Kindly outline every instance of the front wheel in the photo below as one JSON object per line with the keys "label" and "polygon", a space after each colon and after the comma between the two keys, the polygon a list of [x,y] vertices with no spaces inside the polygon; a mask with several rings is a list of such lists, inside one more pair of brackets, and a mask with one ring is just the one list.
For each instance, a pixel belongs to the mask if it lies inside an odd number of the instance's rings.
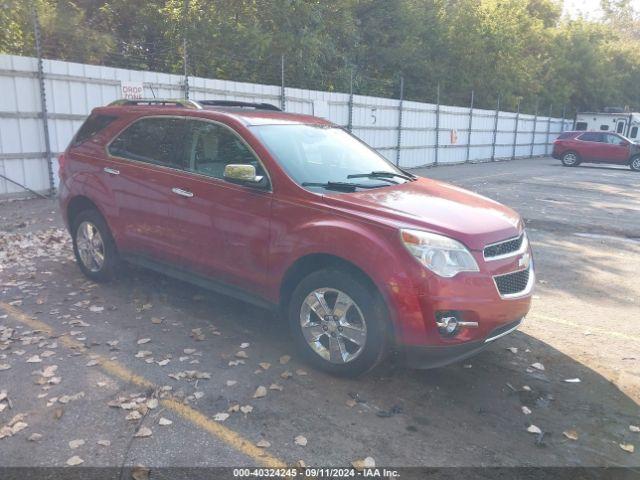
{"label": "front wheel", "polygon": [[382,359],[386,351],[387,341],[387,319],[386,310],[379,295],[369,286],[359,278],[346,271],[335,269],[328,269],[312,273],[302,280],[293,292],[288,311],[289,322],[296,345],[305,359],[315,367],[333,374],[352,377],[360,375],[374,368]]}
{"label": "front wheel", "polygon": [[570,167],[579,165],[580,161],[578,155],[574,152],[568,152],[564,154],[563,154],[561,158],[561,161],[564,166]]}
{"label": "front wheel", "polygon": [[640,155],[633,157],[630,162],[630,167],[633,171],[640,172]]}

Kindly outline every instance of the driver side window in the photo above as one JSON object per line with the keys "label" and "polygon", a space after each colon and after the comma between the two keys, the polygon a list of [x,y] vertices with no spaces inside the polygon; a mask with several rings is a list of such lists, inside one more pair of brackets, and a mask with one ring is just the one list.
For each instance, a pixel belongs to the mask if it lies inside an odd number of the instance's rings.
{"label": "driver side window", "polygon": [[187,170],[219,179],[223,178],[226,165],[233,164],[249,164],[255,166],[257,175],[265,175],[263,168],[253,153],[239,137],[228,128],[215,123],[195,120],[187,120],[188,141],[186,143]]}

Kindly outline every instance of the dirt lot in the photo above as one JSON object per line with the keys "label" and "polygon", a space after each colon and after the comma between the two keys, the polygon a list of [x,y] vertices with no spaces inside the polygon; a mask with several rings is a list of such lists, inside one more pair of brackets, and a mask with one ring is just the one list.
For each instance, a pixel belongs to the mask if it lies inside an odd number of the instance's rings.
{"label": "dirt lot", "polygon": [[[420,174],[455,183],[514,207],[527,219],[539,280],[532,311],[521,329],[469,361],[432,371],[409,370],[391,361],[372,374],[357,380],[337,379],[312,370],[295,357],[285,325],[265,311],[131,266],[115,284],[99,285],[86,281],[73,261],[69,242],[54,201],[32,200],[0,204],[0,388],[8,397],[0,402],[0,429],[0,465],[5,466],[63,466],[76,455],[87,466],[220,466],[296,464],[345,466],[356,460],[372,456],[378,466],[640,466],[640,434],[629,428],[640,424],[640,175],[621,168],[586,166],[569,169],[548,158],[481,165],[464,165],[422,170]],[[266,397],[253,398],[258,386],[266,387]],[[537,426],[543,434],[528,433],[530,425]],[[545,370],[530,367],[538,362]]]}

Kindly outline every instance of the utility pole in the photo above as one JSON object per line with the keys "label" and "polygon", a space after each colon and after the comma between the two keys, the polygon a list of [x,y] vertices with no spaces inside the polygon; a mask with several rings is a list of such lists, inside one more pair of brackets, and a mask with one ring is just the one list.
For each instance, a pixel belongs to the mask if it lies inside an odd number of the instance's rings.
{"label": "utility pole", "polygon": [[49,189],[51,197],[55,194],[55,190],[50,139],[48,123],[48,119],[43,67],[40,25],[35,1],[32,1],[31,6],[34,28],[34,32],[36,48],[37,62],[37,74],[40,92],[41,110],[45,147],[45,154],[47,163],[49,178]]}
{"label": "utility pole", "polygon": [[283,111],[285,111],[286,107],[285,86],[285,56],[283,53],[281,56],[281,99],[280,97],[281,109]]}

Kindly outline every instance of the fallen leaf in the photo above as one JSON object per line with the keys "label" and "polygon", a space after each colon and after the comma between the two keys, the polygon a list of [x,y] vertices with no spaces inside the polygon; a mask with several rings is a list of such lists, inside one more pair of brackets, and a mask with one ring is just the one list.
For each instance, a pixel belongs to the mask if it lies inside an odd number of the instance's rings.
{"label": "fallen leaf", "polygon": [[515,354],[518,353],[518,348],[516,347],[509,347],[506,349],[510,351],[510,352]]}
{"label": "fallen leaf", "polygon": [[640,432],[640,428],[639,426],[631,425],[630,424],[629,429],[632,433],[633,432],[637,433]]}
{"label": "fallen leaf", "polygon": [[574,441],[578,439],[578,433],[574,430],[563,431],[563,435],[567,438]]}
{"label": "fallen leaf", "polygon": [[352,466],[357,470],[362,470],[366,468],[375,468],[375,460],[371,457],[367,457],[364,459],[360,460],[356,460],[352,462]]}
{"label": "fallen leaf", "polygon": [[280,364],[284,365],[288,363],[290,361],[291,357],[288,355],[282,355],[279,360]]}
{"label": "fallen leaf", "polygon": [[147,467],[142,465],[137,465],[132,468],[131,475],[133,479],[134,480],[148,480],[150,475],[150,468]]}
{"label": "fallen leaf", "polygon": [[140,438],[144,438],[152,436],[152,431],[150,428],[142,426],[134,435],[134,437]]}
{"label": "fallen leaf", "polygon": [[258,365],[264,370],[268,370],[270,368],[271,364],[267,362],[262,362]]}
{"label": "fallen leaf", "polygon": [[142,414],[137,410],[133,410],[124,418],[127,420],[132,421],[136,421],[142,418]]}
{"label": "fallen leaf", "polygon": [[73,456],[66,461],[66,464],[70,466],[76,466],[81,464],[85,461],[78,456]]}
{"label": "fallen leaf", "polygon": [[351,408],[352,408],[357,405],[357,403],[356,401],[352,399],[348,399],[346,402],[346,405]]}
{"label": "fallen leaf", "polygon": [[544,365],[538,362],[531,364],[532,369],[533,368],[542,371],[546,370],[545,369]]}
{"label": "fallen leaf", "polygon": [[152,323],[155,324],[161,324],[163,320],[160,318],[156,317],[152,317],[151,320]]}
{"label": "fallen leaf", "polygon": [[250,345],[250,343],[246,342],[242,343],[241,342],[240,347],[241,349],[245,349],[249,347]]}
{"label": "fallen leaf", "polygon": [[150,399],[146,402],[146,406],[150,409],[154,409],[158,407],[159,403],[158,399],[154,398],[151,399]]}
{"label": "fallen leaf", "polygon": [[101,439],[102,440],[98,440],[97,443],[99,445],[107,447],[111,445],[111,442],[109,440]]}
{"label": "fallen leaf", "polygon": [[296,374],[300,376],[304,376],[308,375],[306,371],[302,369],[297,369],[296,372]]}
{"label": "fallen leaf", "polygon": [[257,447],[262,448],[268,448],[272,445],[266,440],[261,440],[256,443],[256,445]]}
{"label": "fallen leaf", "polygon": [[167,418],[161,417],[158,422],[160,426],[168,426],[172,424],[173,422]]}
{"label": "fallen leaf", "polygon": [[297,445],[301,446],[305,446],[307,445],[307,441],[306,437],[302,436],[303,435],[299,435],[295,437],[294,442]]}
{"label": "fallen leaf", "polygon": [[530,409],[526,406],[522,406],[521,409],[523,414],[528,415],[532,413],[531,409]]}
{"label": "fallen leaf", "polygon": [[282,379],[287,379],[291,378],[293,374],[289,371],[285,371],[280,375]]}
{"label": "fallen leaf", "polygon": [[145,344],[150,342],[152,340],[149,338],[142,338],[137,341],[137,344],[140,345]]}
{"label": "fallen leaf", "polygon": [[633,444],[627,444],[621,443],[619,444],[620,448],[629,453],[634,453],[635,448]]}
{"label": "fallen leaf", "polygon": [[283,391],[283,387],[281,385],[274,383],[270,385],[269,389],[272,390]]}
{"label": "fallen leaf", "polygon": [[541,434],[542,432],[540,428],[534,425],[530,425],[527,429],[527,432],[534,434]]}
{"label": "fallen leaf", "polygon": [[35,442],[41,440],[43,436],[39,433],[32,433],[28,438],[29,441]]}
{"label": "fallen leaf", "polygon": [[569,383],[579,383],[582,381],[578,378],[568,378],[570,379],[565,379],[564,382]]}
{"label": "fallen leaf", "polygon": [[259,386],[256,390],[253,396],[253,398],[261,398],[266,396],[267,394],[267,389],[263,386]]}
{"label": "fallen leaf", "polygon": [[245,351],[241,350],[241,351],[236,352],[235,356],[238,358],[246,359],[248,358],[248,354]]}
{"label": "fallen leaf", "polygon": [[75,449],[85,444],[85,440],[81,439],[74,439],[76,440],[69,441],[68,444],[71,449]]}
{"label": "fallen leaf", "polygon": [[253,410],[253,406],[250,405],[240,406],[240,411],[245,414],[251,413]]}
{"label": "fallen leaf", "polygon": [[92,312],[98,313],[103,311],[104,309],[105,308],[101,306],[97,306],[93,305],[89,307],[89,310]]}
{"label": "fallen leaf", "polygon": [[216,413],[213,417],[214,420],[216,421],[223,422],[227,419],[228,419],[230,415],[228,413],[220,412],[221,413]]}
{"label": "fallen leaf", "polygon": [[37,355],[33,355],[26,360],[27,363],[38,363],[42,362],[42,359]]}
{"label": "fallen leaf", "polygon": [[226,384],[228,387],[233,386],[237,384],[237,381],[233,380],[228,380],[227,379]]}

